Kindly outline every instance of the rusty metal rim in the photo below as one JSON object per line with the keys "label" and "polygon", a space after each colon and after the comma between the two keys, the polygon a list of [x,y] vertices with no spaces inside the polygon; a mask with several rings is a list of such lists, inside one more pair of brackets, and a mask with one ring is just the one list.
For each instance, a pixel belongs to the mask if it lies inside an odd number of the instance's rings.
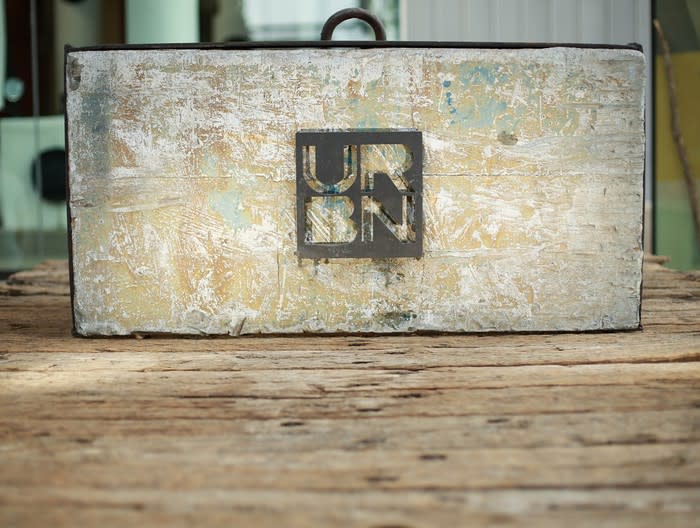
{"label": "rusty metal rim", "polygon": [[638,51],[643,51],[642,45],[635,43],[625,44],[563,43],[485,42],[425,41],[379,41],[375,40],[353,41],[264,41],[208,43],[180,43],[103,45],[79,47],[65,46],[65,53],[92,51],[110,51],[149,50],[153,51],[164,50],[244,50],[267,49],[342,48],[359,48],[363,49],[382,48],[479,49],[535,49],[558,48],[597,49],[624,49]]}

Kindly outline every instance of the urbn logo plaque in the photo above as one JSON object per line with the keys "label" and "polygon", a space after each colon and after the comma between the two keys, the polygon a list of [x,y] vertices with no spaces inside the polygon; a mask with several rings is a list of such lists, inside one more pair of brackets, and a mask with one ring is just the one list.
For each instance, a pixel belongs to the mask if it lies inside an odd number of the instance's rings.
{"label": "urbn logo plaque", "polygon": [[422,133],[414,130],[372,130],[323,130],[299,131],[296,136],[297,244],[297,255],[302,258],[386,258],[422,256],[422,223],[423,219],[422,198]]}

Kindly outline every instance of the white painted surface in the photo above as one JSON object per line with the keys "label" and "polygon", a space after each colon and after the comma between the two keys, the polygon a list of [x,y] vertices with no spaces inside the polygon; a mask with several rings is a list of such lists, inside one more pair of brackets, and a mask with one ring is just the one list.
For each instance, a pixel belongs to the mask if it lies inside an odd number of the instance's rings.
{"label": "white painted surface", "polygon": [[[643,56],[636,51],[568,48],[497,50],[469,49],[332,49],[211,51],[203,50],[72,52],[68,99],[76,329],[84,334],[123,334],[133,332],[211,333],[457,331],[527,331],[635,328],[639,323],[643,154]],[[325,128],[414,128],[423,132],[425,251],[422,259],[332,259],[327,262],[296,258],[295,135],[298,130]]]}

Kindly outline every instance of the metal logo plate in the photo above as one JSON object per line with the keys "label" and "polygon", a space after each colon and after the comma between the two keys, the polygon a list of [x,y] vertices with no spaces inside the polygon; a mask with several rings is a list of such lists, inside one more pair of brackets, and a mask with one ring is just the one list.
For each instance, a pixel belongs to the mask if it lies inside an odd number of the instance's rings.
{"label": "metal logo plate", "polygon": [[296,135],[297,243],[297,255],[302,258],[386,258],[422,256],[423,213],[422,200],[422,133],[415,130],[326,130],[300,131]]}

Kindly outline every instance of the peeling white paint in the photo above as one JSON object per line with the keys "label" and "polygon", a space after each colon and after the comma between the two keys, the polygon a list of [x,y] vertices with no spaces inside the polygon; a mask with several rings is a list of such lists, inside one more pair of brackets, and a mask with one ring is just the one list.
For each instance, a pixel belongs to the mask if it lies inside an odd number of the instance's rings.
{"label": "peeling white paint", "polygon": [[[639,324],[643,155],[643,55],[637,51],[564,48],[497,50],[473,49],[333,49],[285,50],[127,50],[70,52],[68,60],[80,65],[80,83],[69,83],[67,106],[76,331],[85,334],[126,334],[137,332],[225,334],[285,332],[516,331],[634,328]],[[343,259],[315,262],[296,258],[294,134],[299,130],[320,128],[417,128],[424,133],[424,257],[420,259]]]}

